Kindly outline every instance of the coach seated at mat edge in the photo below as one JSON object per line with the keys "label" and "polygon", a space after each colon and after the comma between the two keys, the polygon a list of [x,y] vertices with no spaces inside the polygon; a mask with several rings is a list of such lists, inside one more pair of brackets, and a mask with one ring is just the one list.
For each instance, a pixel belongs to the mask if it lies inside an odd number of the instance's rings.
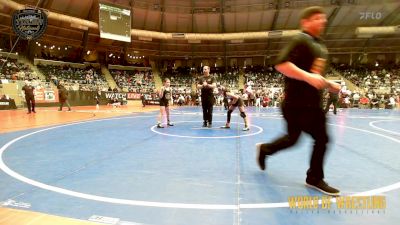
{"label": "coach seated at mat edge", "polygon": [[0,101],[0,110],[17,109],[14,99],[10,98],[9,96],[4,94],[4,95],[1,96]]}

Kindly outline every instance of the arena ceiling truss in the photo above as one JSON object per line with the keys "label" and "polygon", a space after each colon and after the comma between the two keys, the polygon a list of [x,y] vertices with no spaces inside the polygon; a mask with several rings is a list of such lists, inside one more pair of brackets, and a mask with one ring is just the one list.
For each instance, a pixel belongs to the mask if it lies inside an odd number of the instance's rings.
{"label": "arena ceiling truss", "polygon": [[56,15],[64,15],[83,21],[93,22],[92,24],[84,25],[66,20],[61,20],[56,17],[49,18],[49,24],[46,32],[40,41],[47,41],[55,43],[67,43],[71,46],[108,52],[112,51],[131,52],[139,52],[144,55],[163,57],[220,57],[273,56],[282,48],[294,31],[298,30],[298,19],[302,8],[313,5],[319,5],[324,7],[329,18],[328,25],[324,35],[325,40],[330,52],[334,54],[365,53],[400,53],[400,0],[386,0],[380,1],[366,0],[212,0],[101,0],[100,2],[131,9],[132,15],[131,27],[132,39],[131,43],[101,39],[97,27],[99,14],[99,0],[0,0],[0,30],[2,34],[14,35],[11,26],[11,15],[14,9],[11,5],[26,6],[36,6]]}

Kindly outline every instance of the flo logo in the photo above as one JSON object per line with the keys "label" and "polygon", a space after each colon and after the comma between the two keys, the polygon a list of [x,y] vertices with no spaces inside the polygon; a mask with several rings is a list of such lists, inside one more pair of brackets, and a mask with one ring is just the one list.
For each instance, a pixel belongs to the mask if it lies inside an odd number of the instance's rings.
{"label": "flo logo", "polygon": [[360,12],[360,20],[378,20],[382,19],[383,15],[383,13],[379,12],[371,12],[367,11],[365,12]]}
{"label": "flo logo", "polygon": [[20,37],[24,39],[30,40],[39,38],[45,31],[47,27],[47,16],[42,10],[36,9],[25,9],[19,10],[14,12],[12,19],[12,26],[15,33]]}

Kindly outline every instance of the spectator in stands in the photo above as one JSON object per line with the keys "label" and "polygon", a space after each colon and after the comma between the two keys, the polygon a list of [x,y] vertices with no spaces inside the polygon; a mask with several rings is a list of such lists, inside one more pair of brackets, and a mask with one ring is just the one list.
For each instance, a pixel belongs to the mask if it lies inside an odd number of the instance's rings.
{"label": "spectator in stands", "polygon": [[368,108],[369,102],[369,101],[368,97],[367,97],[363,95],[362,95],[359,102],[361,104],[361,108]]}
{"label": "spectator in stands", "polygon": [[71,111],[71,107],[68,100],[68,96],[69,94],[65,87],[61,83],[57,86],[58,90],[60,107],[59,105],[59,111],[62,111],[63,105],[66,104],[68,108],[68,111]]}
{"label": "spectator in stands", "polygon": [[395,92],[394,96],[393,96],[395,100],[395,102],[398,108],[400,108],[400,95],[399,94]]}
{"label": "spectator in stands", "polygon": [[379,100],[376,94],[374,94],[372,98],[370,100],[370,109],[375,108],[379,109]]}
{"label": "spectator in stands", "polygon": [[261,94],[257,92],[255,96],[256,97],[256,101],[255,105],[257,108],[261,108]]}
{"label": "spectator in stands", "polygon": [[192,91],[190,95],[191,95],[191,99],[190,104],[192,106],[198,105],[197,104],[198,95],[196,91]]}
{"label": "spectator in stands", "polygon": [[203,127],[207,127],[211,128],[212,126],[212,118],[213,106],[215,102],[215,100],[213,92],[214,88],[216,88],[216,81],[214,77],[210,76],[210,67],[208,66],[204,66],[203,69],[204,76],[200,77],[198,80],[197,85],[197,89],[202,91],[201,92],[201,101],[203,112]]}
{"label": "spectator in stands", "polygon": [[40,84],[40,80],[36,80],[36,78],[33,78],[31,82],[31,84],[34,88],[39,89],[41,88],[39,88]]}
{"label": "spectator in stands", "polygon": [[18,80],[18,77],[17,73],[13,73],[11,79],[14,81]]}
{"label": "spectator in stands", "polygon": [[181,106],[184,104],[185,100],[184,96],[181,94],[180,94],[177,101],[178,101],[178,105]]}
{"label": "spectator in stands", "polygon": [[345,108],[349,108],[351,106],[350,95],[348,95],[346,94],[343,99],[343,103],[342,107]]}
{"label": "spectator in stands", "polygon": [[326,60],[328,56],[327,48],[322,43],[320,37],[327,21],[326,16],[322,7],[308,7],[302,11],[300,23],[302,32],[295,36],[289,44],[283,49],[278,57],[275,68],[280,72],[285,75],[285,101],[282,105],[282,109],[283,115],[287,123],[287,134],[270,143],[259,143],[255,145],[258,152],[258,163],[261,170],[265,170],[265,161],[266,157],[292,146],[296,143],[303,131],[310,134],[314,140],[314,145],[310,163],[310,167],[307,172],[306,184],[311,187],[325,194],[332,195],[339,195],[340,191],[328,185],[324,180],[324,173],[323,166],[327,148],[328,136],[326,128],[326,119],[324,111],[321,106],[322,97],[321,90],[327,88],[332,92],[339,92],[340,86],[333,82],[328,80],[322,76],[324,72]]}
{"label": "spectator in stands", "polygon": [[264,94],[263,101],[263,107],[268,107],[270,103],[271,100],[270,99],[267,94],[265,96]]}
{"label": "spectator in stands", "polygon": [[119,101],[116,97],[112,99],[110,103],[113,107],[114,108],[120,107],[121,105],[121,101]]}
{"label": "spectator in stands", "polygon": [[358,107],[360,99],[360,94],[359,96],[358,92],[354,92],[353,97],[353,107]]}
{"label": "spectator in stands", "polygon": [[393,109],[396,108],[396,104],[394,96],[390,96],[388,102],[388,107],[389,109]]}
{"label": "spectator in stands", "polygon": [[35,102],[34,89],[36,89],[32,86],[30,81],[26,80],[25,79],[25,84],[22,88],[23,94],[25,95],[26,105],[27,103],[28,113],[26,114],[30,114],[31,112],[36,113],[35,108]]}

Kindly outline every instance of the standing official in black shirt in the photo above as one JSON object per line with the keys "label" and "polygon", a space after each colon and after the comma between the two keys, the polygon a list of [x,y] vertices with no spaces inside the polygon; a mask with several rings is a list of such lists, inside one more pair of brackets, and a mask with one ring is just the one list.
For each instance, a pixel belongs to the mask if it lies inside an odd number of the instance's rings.
{"label": "standing official in black shirt", "polygon": [[285,75],[285,97],[282,107],[282,112],[287,124],[287,134],[271,143],[258,143],[256,146],[258,153],[258,163],[261,169],[265,171],[265,158],[281,150],[285,149],[294,145],[303,131],[311,135],[314,140],[314,145],[306,180],[306,185],[329,195],[339,195],[340,191],[328,185],[324,180],[323,164],[326,152],[326,146],[328,142],[325,113],[322,104],[322,90],[327,88],[332,92],[339,92],[340,86],[333,82],[328,80],[323,77],[326,62],[328,55],[328,51],[319,38],[323,31],[327,22],[326,15],[321,7],[309,7],[302,11],[300,23],[302,32],[293,38],[293,39],[280,54],[277,61],[276,70]]}
{"label": "standing official in black shirt", "polygon": [[326,109],[325,107],[325,112],[326,114],[329,110],[331,104],[333,104],[333,112],[336,116],[337,112],[338,97],[338,93],[335,93],[329,92],[329,96],[327,102]]}
{"label": "standing official in black shirt", "polygon": [[24,91],[25,98],[27,105],[28,110],[28,114],[32,113],[30,112],[36,113],[35,108],[35,104],[34,89],[36,89],[32,86],[30,81],[26,80],[25,83],[25,84],[22,88],[23,93]]}
{"label": "standing official in black shirt", "polygon": [[71,107],[68,101],[68,96],[69,94],[65,87],[61,84],[58,85],[59,97],[59,101],[60,105],[59,107],[59,111],[62,111],[63,105],[66,104],[68,108],[68,111],[71,111]]}
{"label": "standing official in black shirt", "polygon": [[197,89],[202,91],[201,92],[201,101],[203,112],[203,127],[207,127],[211,128],[212,126],[212,118],[213,106],[215,101],[214,94],[214,88],[216,88],[216,82],[214,77],[210,76],[210,67],[208,66],[204,66],[203,69],[203,73],[204,75],[198,79]]}

